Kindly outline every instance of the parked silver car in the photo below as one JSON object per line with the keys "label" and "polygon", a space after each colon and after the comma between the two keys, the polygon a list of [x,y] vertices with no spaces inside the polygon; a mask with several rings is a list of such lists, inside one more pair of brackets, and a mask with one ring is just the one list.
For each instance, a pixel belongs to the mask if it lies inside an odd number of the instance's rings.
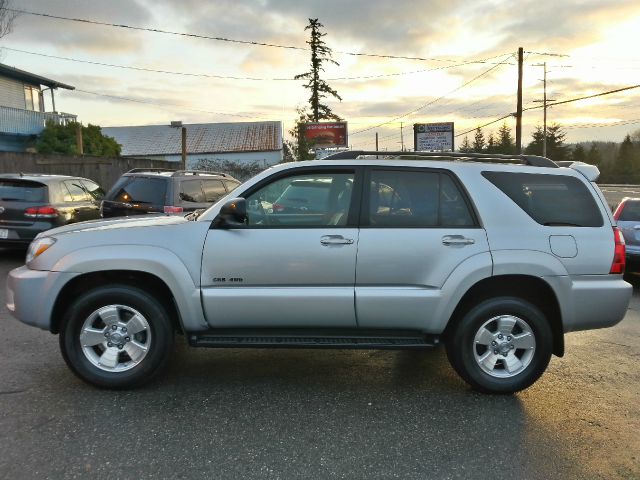
{"label": "parked silver car", "polygon": [[614,217],[624,237],[626,246],[626,251],[627,271],[636,272],[640,271],[640,198],[634,198],[624,197],[615,210]]}
{"label": "parked silver car", "polygon": [[[103,387],[129,387],[148,380],[166,365],[176,332],[183,333],[193,347],[277,347],[419,349],[444,343],[452,366],[472,387],[485,392],[511,393],[532,385],[546,368],[552,354],[563,356],[565,332],[613,326],[624,317],[633,290],[623,279],[625,252],[623,239],[595,181],[599,171],[583,163],[562,167],[545,158],[529,156],[364,152],[344,152],[324,160],[278,165],[256,176],[200,215],[142,217],[89,222],[51,230],[33,241],[24,266],[11,271],[8,281],[8,308],[20,321],[60,334],[61,353],[73,371],[84,380]],[[297,189],[305,209],[264,209],[296,184],[326,185],[327,195],[317,195],[313,188]]]}

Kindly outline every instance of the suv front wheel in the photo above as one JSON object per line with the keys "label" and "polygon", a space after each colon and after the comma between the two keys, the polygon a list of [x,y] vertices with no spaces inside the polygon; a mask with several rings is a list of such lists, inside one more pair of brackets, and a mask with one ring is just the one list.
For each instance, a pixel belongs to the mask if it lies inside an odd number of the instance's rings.
{"label": "suv front wheel", "polygon": [[96,288],[81,295],[75,300],[65,314],[63,327],[60,333],[60,346],[64,359],[73,371],[81,378],[97,386],[111,388],[124,388],[142,384],[161,371],[166,364],[173,345],[174,333],[168,314],[155,298],[145,291],[129,285],[109,285]]}
{"label": "suv front wheel", "polygon": [[552,351],[552,331],[544,314],[534,305],[522,299],[514,297],[499,297],[485,300],[469,310],[454,326],[448,336],[447,345],[447,355],[452,366],[465,381],[477,390],[490,393],[513,393],[529,387],[542,375],[548,365]]}

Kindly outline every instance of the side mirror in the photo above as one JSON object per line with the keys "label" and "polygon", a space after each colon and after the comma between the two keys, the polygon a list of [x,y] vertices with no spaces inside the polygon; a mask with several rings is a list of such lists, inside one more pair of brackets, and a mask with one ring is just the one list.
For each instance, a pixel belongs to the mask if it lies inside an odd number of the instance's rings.
{"label": "side mirror", "polygon": [[219,213],[215,218],[213,222],[213,226],[219,228],[231,228],[245,225],[247,218],[246,202],[244,198],[236,198],[228,201],[223,205]]}

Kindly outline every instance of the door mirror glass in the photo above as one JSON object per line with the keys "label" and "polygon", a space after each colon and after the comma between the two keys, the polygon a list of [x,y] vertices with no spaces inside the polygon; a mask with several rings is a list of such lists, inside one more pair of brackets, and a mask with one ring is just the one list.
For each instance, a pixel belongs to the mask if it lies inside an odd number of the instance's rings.
{"label": "door mirror glass", "polygon": [[214,220],[213,225],[219,228],[231,228],[245,225],[247,218],[246,201],[242,198],[236,198],[228,201],[223,205],[219,213]]}

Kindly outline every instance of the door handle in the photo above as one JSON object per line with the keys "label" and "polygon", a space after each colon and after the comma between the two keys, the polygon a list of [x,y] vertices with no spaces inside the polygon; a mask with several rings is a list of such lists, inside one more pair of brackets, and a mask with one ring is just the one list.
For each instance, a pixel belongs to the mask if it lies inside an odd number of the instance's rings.
{"label": "door handle", "polygon": [[323,245],[345,245],[354,243],[354,239],[345,238],[340,235],[325,235],[320,238],[320,243]]}
{"label": "door handle", "polygon": [[447,246],[461,246],[470,245],[475,243],[475,239],[465,237],[461,235],[450,235],[442,237],[442,243]]}

